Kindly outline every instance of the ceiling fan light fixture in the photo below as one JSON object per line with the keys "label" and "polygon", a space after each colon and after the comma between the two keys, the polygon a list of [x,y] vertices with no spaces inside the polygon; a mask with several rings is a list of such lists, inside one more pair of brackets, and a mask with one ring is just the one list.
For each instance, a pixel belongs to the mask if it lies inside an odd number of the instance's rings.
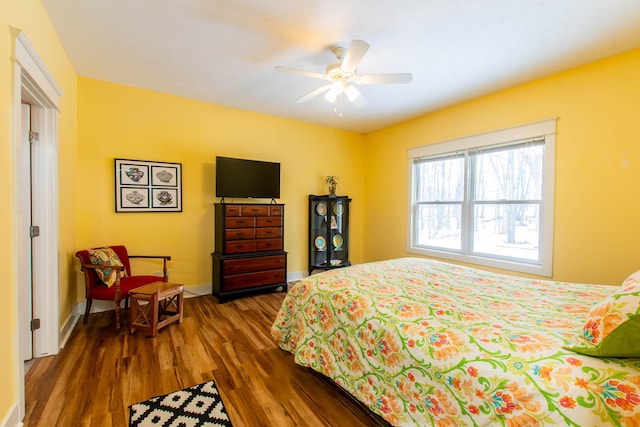
{"label": "ceiling fan light fixture", "polygon": [[332,90],[330,90],[324,96],[327,101],[331,103],[335,103],[337,98],[339,94],[336,92]]}
{"label": "ceiling fan light fixture", "polygon": [[338,96],[342,94],[345,90],[345,88],[342,82],[338,81],[336,81],[331,85],[331,89],[325,94],[325,99],[329,102],[334,104]]}

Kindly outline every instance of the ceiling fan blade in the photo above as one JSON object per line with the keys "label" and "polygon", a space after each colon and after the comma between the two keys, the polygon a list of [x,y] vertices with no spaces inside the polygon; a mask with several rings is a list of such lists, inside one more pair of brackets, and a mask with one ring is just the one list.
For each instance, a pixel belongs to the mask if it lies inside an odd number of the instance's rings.
{"label": "ceiling fan blade", "polygon": [[346,85],[344,90],[348,98],[356,107],[360,107],[366,105],[367,103],[366,99],[362,95],[359,90],[352,85]]}
{"label": "ceiling fan blade", "polygon": [[301,103],[305,102],[314,97],[330,89],[332,86],[331,84],[327,84],[311,92],[296,100],[295,103]]}
{"label": "ceiling fan blade", "polygon": [[412,81],[412,73],[397,73],[395,74],[377,74],[363,75],[357,76],[357,83],[362,84],[403,84],[408,83]]}
{"label": "ceiling fan blade", "polygon": [[367,51],[370,45],[364,41],[360,40],[353,40],[350,45],[348,50],[342,62],[341,69],[346,72],[353,72],[357,67]]}
{"label": "ceiling fan blade", "polygon": [[313,72],[298,69],[281,66],[277,66],[273,68],[277,71],[287,72],[290,73],[297,74],[309,77],[317,78],[326,80],[328,79],[326,75],[324,74]]}

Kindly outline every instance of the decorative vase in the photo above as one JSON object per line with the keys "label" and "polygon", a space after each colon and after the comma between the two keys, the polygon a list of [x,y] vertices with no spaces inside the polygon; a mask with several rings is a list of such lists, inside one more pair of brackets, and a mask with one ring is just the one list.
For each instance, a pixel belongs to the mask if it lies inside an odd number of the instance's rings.
{"label": "decorative vase", "polygon": [[325,182],[330,185],[329,186],[329,197],[336,197],[337,177],[333,176],[328,176],[325,178]]}

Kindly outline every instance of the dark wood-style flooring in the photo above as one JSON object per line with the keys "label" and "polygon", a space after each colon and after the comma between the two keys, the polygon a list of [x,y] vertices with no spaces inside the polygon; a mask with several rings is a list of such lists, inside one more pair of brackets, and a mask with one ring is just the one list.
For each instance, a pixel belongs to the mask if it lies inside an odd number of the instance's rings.
{"label": "dark wood-style flooring", "polygon": [[129,335],[126,320],[119,334],[115,330],[112,312],[92,314],[87,325],[79,321],[66,345],[58,355],[35,360],[26,377],[26,414],[23,426],[128,426],[128,405],[214,379],[234,426],[377,426],[370,414],[335,387],[308,369],[295,365],[292,355],[281,350],[270,336],[270,327],[285,295],[281,291],[237,299],[220,305],[212,295],[184,299],[184,323],[170,325],[160,331],[155,339],[140,332]]}

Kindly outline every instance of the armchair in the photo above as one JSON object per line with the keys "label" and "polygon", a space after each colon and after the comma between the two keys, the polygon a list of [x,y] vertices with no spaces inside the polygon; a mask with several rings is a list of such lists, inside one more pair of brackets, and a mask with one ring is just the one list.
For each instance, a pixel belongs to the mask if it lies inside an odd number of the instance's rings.
{"label": "armchair", "polygon": [[[171,260],[171,256],[159,256],[129,255],[125,246],[107,246],[114,251],[122,265],[96,264],[92,260],[90,256],[89,249],[77,251],[75,255],[80,261],[81,265],[81,269],[84,273],[86,294],[86,308],[83,324],[87,323],[93,299],[114,301],[115,305],[116,328],[118,332],[121,326],[120,317],[121,308],[120,304],[123,299],[125,300],[125,307],[128,307],[128,295],[131,290],[150,283],[162,280],[168,281],[166,262]],[[152,258],[163,259],[163,278],[145,275],[132,276],[129,258]],[[112,286],[107,286],[98,275],[97,269],[111,269],[116,271],[115,280]],[[126,272],[126,277],[120,277],[122,271]]]}

